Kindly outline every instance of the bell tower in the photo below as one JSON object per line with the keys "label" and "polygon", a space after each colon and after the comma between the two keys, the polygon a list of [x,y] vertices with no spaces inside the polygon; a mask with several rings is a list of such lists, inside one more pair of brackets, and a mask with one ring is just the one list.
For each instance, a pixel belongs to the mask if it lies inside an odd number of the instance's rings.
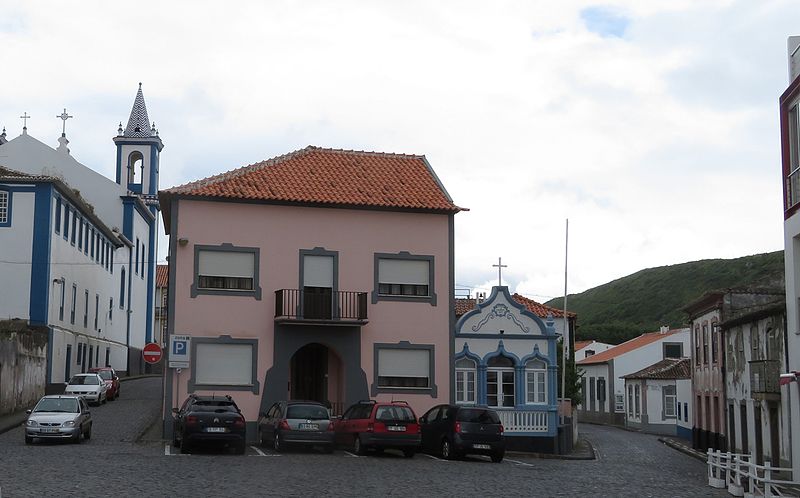
{"label": "bell tower", "polygon": [[121,121],[118,130],[118,134],[113,140],[117,147],[116,183],[124,186],[130,191],[145,196],[156,196],[158,191],[159,165],[159,154],[164,147],[154,123],[150,123],[142,90],[142,84],[140,83],[127,124],[123,130]]}

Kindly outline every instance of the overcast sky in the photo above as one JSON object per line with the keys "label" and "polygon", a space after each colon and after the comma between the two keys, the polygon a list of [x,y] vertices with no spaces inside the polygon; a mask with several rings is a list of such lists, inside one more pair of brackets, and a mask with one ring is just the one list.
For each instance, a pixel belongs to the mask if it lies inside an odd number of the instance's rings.
{"label": "overcast sky", "polygon": [[[456,203],[471,210],[456,216],[456,285],[487,289],[498,280],[493,264],[502,256],[506,285],[541,302],[564,293],[565,220],[569,218],[569,292],[579,292],[646,268],[709,258],[730,258],[782,249],[782,203],[777,99],[787,85],[787,36],[800,34],[800,7],[796,0],[704,1],[700,0],[536,1],[431,1],[41,2],[0,0],[0,123],[12,138],[21,133],[21,113],[30,113],[29,133],[55,148],[62,124],[55,116],[65,107],[75,117],[66,124],[73,157],[114,179],[114,138],[120,120],[125,124],[141,80],[149,112],[166,144],[161,156],[160,185],[162,189],[246,165],[310,145],[426,155]],[[162,239],[160,260],[167,254]]]}

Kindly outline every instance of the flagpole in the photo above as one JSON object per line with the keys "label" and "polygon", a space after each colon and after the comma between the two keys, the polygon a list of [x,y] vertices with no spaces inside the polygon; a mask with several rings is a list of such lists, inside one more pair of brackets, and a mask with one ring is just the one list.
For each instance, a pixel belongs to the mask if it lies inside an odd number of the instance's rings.
{"label": "flagpole", "polygon": [[[562,357],[562,371],[561,386],[562,402],[566,398],[565,385],[567,362],[569,355],[569,330],[567,310],[567,285],[568,253],[568,232],[569,226],[567,217],[566,221],[565,240],[565,262],[564,291],[563,314]],[[561,414],[562,425],[564,422],[564,415],[562,407],[558,407]]]}

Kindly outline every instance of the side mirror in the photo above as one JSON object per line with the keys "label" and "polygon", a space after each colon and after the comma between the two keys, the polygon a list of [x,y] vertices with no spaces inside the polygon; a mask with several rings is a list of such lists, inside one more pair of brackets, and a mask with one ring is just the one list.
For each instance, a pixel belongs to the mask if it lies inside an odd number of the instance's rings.
{"label": "side mirror", "polygon": [[24,412],[29,415],[33,412],[32,411],[31,409],[28,409]]}
{"label": "side mirror", "polygon": [[427,421],[426,417],[422,416],[424,417],[420,417],[419,422],[421,424],[426,424],[427,422]]}

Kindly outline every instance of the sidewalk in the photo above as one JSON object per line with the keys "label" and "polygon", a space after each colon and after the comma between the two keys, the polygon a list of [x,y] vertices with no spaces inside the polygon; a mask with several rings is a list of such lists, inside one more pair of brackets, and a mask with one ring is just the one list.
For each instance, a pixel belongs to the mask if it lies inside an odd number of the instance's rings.
{"label": "sidewalk", "polygon": [[512,451],[506,451],[506,455],[512,455],[517,458],[557,459],[564,460],[593,460],[596,458],[593,446],[589,440],[580,436],[578,441],[574,448],[572,453],[568,454],[561,454],[539,453]]}
{"label": "sidewalk", "polygon": [[[13,413],[0,416],[0,434],[8,431],[24,423],[27,417],[24,409]],[[149,374],[147,375],[142,375],[126,377],[121,377],[120,380],[122,382],[150,377],[160,377],[160,374]]]}
{"label": "sidewalk", "polygon": [[659,437],[658,440],[666,445],[703,462],[707,462],[707,454],[697,450],[693,449],[688,441],[679,438],[665,437]]}

